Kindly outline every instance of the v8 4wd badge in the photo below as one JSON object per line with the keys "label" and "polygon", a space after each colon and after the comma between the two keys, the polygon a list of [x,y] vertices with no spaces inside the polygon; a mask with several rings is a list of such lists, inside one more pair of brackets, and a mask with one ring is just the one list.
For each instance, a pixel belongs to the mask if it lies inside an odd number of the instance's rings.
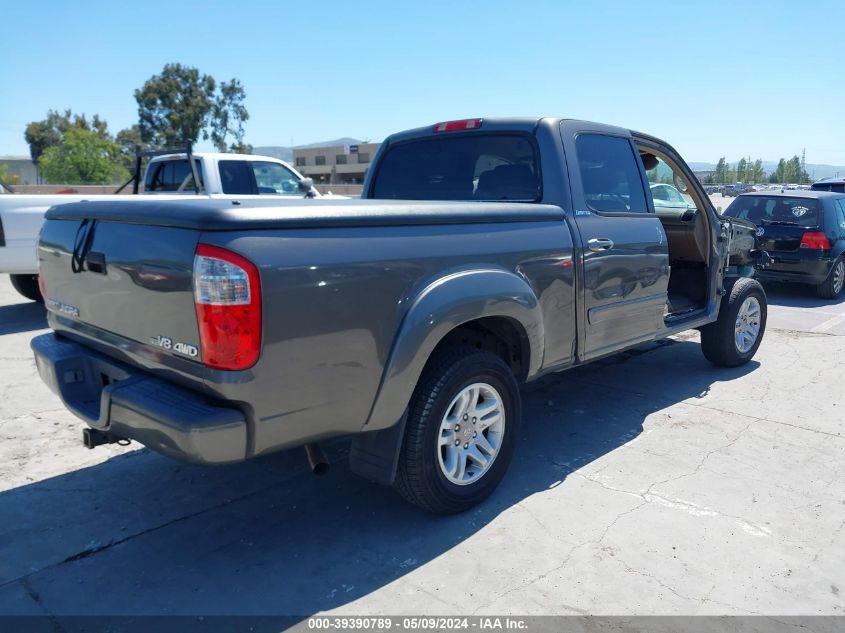
{"label": "v8 4wd badge", "polygon": [[150,343],[163,349],[176,352],[192,358],[198,356],[198,348],[193,345],[181,342],[174,342],[170,337],[164,336],[155,336],[150,338]]}

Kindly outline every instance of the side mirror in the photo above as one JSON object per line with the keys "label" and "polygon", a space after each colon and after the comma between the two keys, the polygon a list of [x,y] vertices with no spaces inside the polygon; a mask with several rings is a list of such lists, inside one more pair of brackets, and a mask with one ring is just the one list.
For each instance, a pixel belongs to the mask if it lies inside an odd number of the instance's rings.
{"label": "side mirror", "polygon": [[677,189],[682,193],[686,193],[688,189],[687,185],[683,178],[679,175],[675,175],[674,180],[674,184]]}
{"label": "side mirror", "polygon": [[306,177],[299,181],[299,189],[308,196],[313,196],[313,191],[314,187],[312,179]]}

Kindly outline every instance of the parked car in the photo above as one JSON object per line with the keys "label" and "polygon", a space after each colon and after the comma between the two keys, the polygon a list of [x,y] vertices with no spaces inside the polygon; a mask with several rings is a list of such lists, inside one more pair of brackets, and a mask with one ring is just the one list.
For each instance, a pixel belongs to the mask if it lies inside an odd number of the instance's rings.
{"label": "parked car", "polygon": [[695,205],[692,201],[685,198],[678,189],[669,184],[661,183],[655,183],[650,185],[651,194],[655,208],[672,209],[696,209]]}
{"label": "parked car", "polygon": [[751,191],[756,191],[756,188],[751,185],[747,184],[739,183],[731,185],[725,185],[722,192],[723,196],[730,197],[735,197],[744,193]]}
{"label": "parked car", "polygon": [[[656,138],[617,127],[558,118],[451,121],[392,135],[382,144],[365,181],[362,200],[281,205],[276,201],[145,202],[83,202],[51,208],[41,235],[38,257],[52,332],[31,342],[42,378],[88,426],[83,434],[88,447],[129,438],[177,459],[205,464],[234,462],[304,444],[313,467],[325,465],[317,441],[351,435],[351,470],[380,483],[391,484],[409,501],[435,513],[465,511],[489,495],[505,474],[519,436],[521,412],[519,384],[694,327],[700,330],[704,356],[716,365],[732,367],[748,363],[761,343],[766,324],[766,294],[751,276],[767,257],[757,249],[751,222],[718,216],[695,177],[674,149]],[[686,185],[695,210],[656,208],[642,183],[657,154]]]}
{"label": "parked car", "polygon": [[819,296],[826,299],[835,299],[841,294],[845,280],[845,194],[816,191],[795,191],[785,192],[764,192],[742,195],[732,202],[724,212],[725,216],[747,220],[755,223],[760,247],[768,252],[774,262],[766,269],[758,273],[759,279],[803,283],[815,286]]}
{"label": "parked car", "polygon": [[[188,153],[157,153],[149,162],[142,180],[138,161],[134,192],[144,196],[95,196],[98,201],[141,201],[155,194],[159,200],[180,200],[237,199],[241,201],[264,198],[271,196],[278,200],[298,201],[305,197],[321,198],[309,179],[306,179],[287,163],[276,158],[253,155],[216,153],[190,153],[192,161],[188,161]],[[17,195],[3,196],[0,200],[0,236],[6,236],[0,243],[0,273],[10,273],[12,284],[19,293],[30,300],[38,301],[42,299],[38,285],[35,247],[46,210],[54,205],[69,203],[92,198],[91,194]],[[195,185],[195,174],[199,185]]]}
{"label": "parked car", "polygon": [[829,178],[820,180],[814,183],[809,188],[814,191],[828,191],[840,193],[845,193],[845,178],[841,177],[837,177],[833,178]]}

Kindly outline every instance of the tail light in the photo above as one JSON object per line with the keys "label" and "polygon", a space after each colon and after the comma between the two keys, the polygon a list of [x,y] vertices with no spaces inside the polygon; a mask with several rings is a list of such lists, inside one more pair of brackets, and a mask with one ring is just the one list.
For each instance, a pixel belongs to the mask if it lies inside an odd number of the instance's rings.
{"label": "tail light", "polygon": [[443,132],[468,130],[480,128],[482,123],[482,119],[469,119],[465,120],[451,121],[436,124],[433,128],[433,132]]}
{"label": "tail light", "polygon": [[226,249],[201,243],[197,248],[194,263],[194,292],[203,361],[209,367],[227,370],[242,370],[251,367],[259,358],[261,342],[261,308],[260,281],[257,267],[245,258]]}
{"label": "tail light", "polygon": [[42,263],[39,250],[40,250],[39,243],[40,245],[40,232],[38,242],[36,245],[36,249],[37,269],[36,274],[39,288],[42,298],[46,301],[47,298],[46,289],[44,278],[42,274]]}
{"label": "tail light", "polygon": [[803,234],[800,244],[800,248],[804,248],[816,250],[826,250],[830,249],[830,243],[825,233],[818,231],[808,231]]}

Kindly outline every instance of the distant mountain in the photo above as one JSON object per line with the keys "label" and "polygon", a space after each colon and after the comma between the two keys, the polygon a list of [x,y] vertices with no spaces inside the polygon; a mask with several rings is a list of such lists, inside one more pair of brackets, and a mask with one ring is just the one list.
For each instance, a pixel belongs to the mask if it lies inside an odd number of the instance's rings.
{"label": "distant mountain", "polygon": [[277,146],[253,146],[252,154],[274,157],[287,162],[292,162],[293,158],[293,151],[291,147]]}
{"label": "distant mountain", "polygon": [[[806,170],[814,180],[832,177],[836,175],[845,175],[845,166],[841,166],[822,164],[816,164],[806,163]],[[711,171],[715,169],[716,163],[696,162],[690,162],[688,166],[695,171]],[[763,161],[762,162],[764,170],[768,175],[777,169],[778,161]],[[739,159],[732,161],[728,161],[734,168]]]}
{"label": "distant mountain", "polygon": [[294,146],[298,149],[303,149],[325,147],[361,144],[365,142],[360,140],[349,137],[344,137],[329,141],[320,142],[304,145]]}
{"label": "distant mountain", "polygon": [[360,144],[364,142],[360,140],[349,137],[343,137],[338,139],[291,147],[283,146],[253,146],[253,152],[254,154],[274,157],[287,162],[293,162],[293,149],[303,149]]}

